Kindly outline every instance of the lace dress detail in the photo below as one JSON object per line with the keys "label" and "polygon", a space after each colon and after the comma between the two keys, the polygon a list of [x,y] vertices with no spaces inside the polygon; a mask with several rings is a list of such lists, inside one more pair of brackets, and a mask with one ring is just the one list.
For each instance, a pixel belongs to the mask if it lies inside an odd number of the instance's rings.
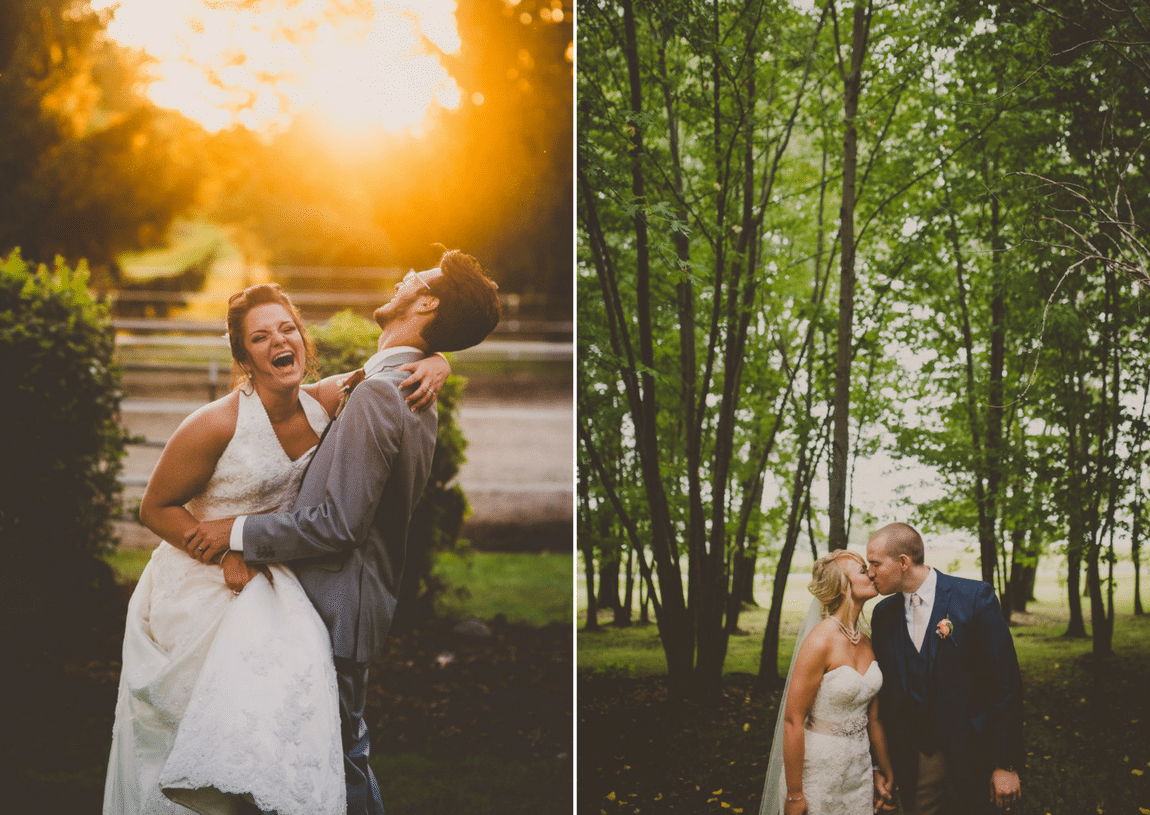
{"label": "lace dress detail", "polygon": [[[336,685],[329,634],[290,568],[272,565],[272,582],[259,575],[237,596],[226,587],[220,567],[202,565],[168,543],[161,543],[155,550],[129,603],[122,671],[104,803],[104,815],[183,815],[190,812],[219,814],[258,810],[286,815],[342,815],[347,811]],[[314,448],[293,462],[283,450],[257,395],[240,393],[236,430],[204,491],[186,505],[195,518],[210,520],[291,508]],[[301,390],[300,399],[314,432],[321,433],[328,419],[321,405]]]}
{"label": "lace dress detail", "polygon": [[867,709],[882,686],[882,675],[877,662],[872,662],[865,673],[860,675],[852,666],[841,666],[824,674],[806,726],[803,777],[803,790],[807,800],[810,815],[867,815],[872,812],[873,775],[867,728]]}

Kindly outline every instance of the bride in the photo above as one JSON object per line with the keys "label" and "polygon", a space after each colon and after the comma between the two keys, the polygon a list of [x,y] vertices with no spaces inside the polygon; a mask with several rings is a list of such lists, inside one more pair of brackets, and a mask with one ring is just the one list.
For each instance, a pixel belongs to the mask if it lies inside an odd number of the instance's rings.
{"label": "bride", "polygon": [[[163,539],[143,572],[128,606],[121,676],[103,806],[104,815],[275,813],[282,815],[343,815],[347,808],[336,684],[329,633],[291,570],[283,565],[249,568],[239,553],[228,553],[219,565],[203,565],[183,552],[184,532],[203,520],[275,511],[292,505],[308,463],[352,376],[329,377],[314,385],[300,385],[308,369],[314,366],[314,350],[297,309],[276,284],[253,286],[231,297],[226,320],[232,356],[246,378],[244,386],[190,414],[169,440],[147,486],[140,512],[143,523]],[[404,384],[423,383],[408,400],[413,410],[431,405],[450,369],[445,360],[435,355],[409,367],[414,372]]]}
{"label": "bride", "polygon": [[[815,599],[796,644],[771,751],[760,815],[864,815],[880,809],[891,809],[893,774],[882,727],[879,721],[877,695],[883,680],[868,637],[858,627],[863,604],[878,594],[867,575],[866,561],[853,551],[837,550],[815,561],[809,589]],[[875,768],[872,777],[872,750]]]}

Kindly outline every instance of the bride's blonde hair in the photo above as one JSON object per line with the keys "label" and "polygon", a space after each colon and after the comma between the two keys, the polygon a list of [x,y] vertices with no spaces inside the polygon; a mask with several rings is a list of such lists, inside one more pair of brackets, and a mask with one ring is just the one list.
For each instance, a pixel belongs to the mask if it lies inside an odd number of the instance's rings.
{"label": "bride's blonde hair", "polygon": [[851,582],[845,567],[840,561],[850,559],[865,568],[866,562],[858,553],[846,550],[835,550],[823,556],[816,561],[812,570],[812,579],[807,588],[822,606],[822,614],[824,618],[832,615],[845,603],[848,608],[848,618],[853,614],[855,602],[850,590]]}

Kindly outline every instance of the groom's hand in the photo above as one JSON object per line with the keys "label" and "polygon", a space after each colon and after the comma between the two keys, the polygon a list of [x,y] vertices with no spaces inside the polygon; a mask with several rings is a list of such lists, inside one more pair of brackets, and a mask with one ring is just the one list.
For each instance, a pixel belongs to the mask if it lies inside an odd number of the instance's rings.
{"label": "groom's hand", "polygon": [[994,770],[991,779],[991,790],[993,801],[998,808],[1008,810],[1020,801],[1020,781],[1017,772],[1007,769],[999,768]]}
{"label": "groom's hand", "polygon": [[213,563],[229,551],[231,530],[234,523],[234,518],[213,521],[201,521],[185,534],[185,548],[188,554],[198,561],[207,564]]}
{"label": "groom's hand", "polygon": [[221,560],[226,585],[234,592],[238,593],[248,584],[254,572],[248,566],[239,552],[227,552]]}

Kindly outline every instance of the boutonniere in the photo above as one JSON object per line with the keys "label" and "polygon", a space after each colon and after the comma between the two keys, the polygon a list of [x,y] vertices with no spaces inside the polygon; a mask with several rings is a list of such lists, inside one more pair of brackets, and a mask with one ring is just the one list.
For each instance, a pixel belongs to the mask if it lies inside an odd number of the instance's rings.
{"label": "boutonniere", "polygon": [[951,639],[953,642],[953,633],[954,625],[947,614],[947,617],[939,621],[936,628],[936,635],[942,640]]}

